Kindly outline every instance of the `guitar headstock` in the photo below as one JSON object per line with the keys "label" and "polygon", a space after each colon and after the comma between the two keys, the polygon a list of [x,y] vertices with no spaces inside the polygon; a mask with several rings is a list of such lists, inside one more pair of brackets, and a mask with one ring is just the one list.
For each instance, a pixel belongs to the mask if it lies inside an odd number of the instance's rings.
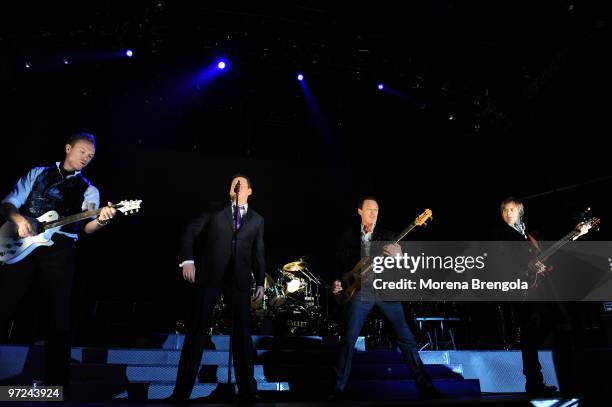
{"label": "guitar headstock", "polygon": [[596,217],[590,216],[592,211],[592,209],[589,205],[584,211],[579,212],[579,219],[580,219],[584,220],[579,224],[579,227],[584,227],[589,229],[593,228],[594,229],[598,227],[600,223],[600,219]]}
{"label": "guitar headstock", "polygon": [[432,212],[430,209],[426,209],[423,213],[418,216],[417,217],[414,221],[416,226],[426,226],[426,224],[427,220],[432,219]]}
{"label": "guitar headstock", "polygon": [[578,224],[576,228],[575,237],[572,239],[574,240],[583,235],[587,234],[591,229],[595,229],[597,231],[596,227],[598,227],[600,223],[600,219],[595,217],[592,217]]}
{"label": "guitar headstock", "polygon": [[596,228],[598,227],[600,223],[600,219],[596,217],[593,217],[583,222],[584,225],[589,227],[590,228]]}
{"label": "guitar headstock", "polygon": [[116,205],[116,209],[121,212],[125,215],[128,215],[139,211],[142,200],[125,200]]}

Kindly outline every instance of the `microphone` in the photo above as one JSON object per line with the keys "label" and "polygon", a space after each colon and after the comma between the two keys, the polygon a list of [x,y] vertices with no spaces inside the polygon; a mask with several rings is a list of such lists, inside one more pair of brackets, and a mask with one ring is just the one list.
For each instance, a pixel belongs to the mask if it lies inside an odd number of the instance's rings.
{"label": "microphone", "polygon": [[237,195],[240,191],[240,180],[238,180],[234,188],[234,191]]}

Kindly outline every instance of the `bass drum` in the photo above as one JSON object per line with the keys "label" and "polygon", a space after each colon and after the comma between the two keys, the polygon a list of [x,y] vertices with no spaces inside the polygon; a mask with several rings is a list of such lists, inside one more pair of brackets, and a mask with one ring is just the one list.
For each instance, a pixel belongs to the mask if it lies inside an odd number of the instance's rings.
{"label": "bass drum", "polygon": [[320,324],[322,317],[320,310],[314,308],[307,308],[300,306],[290,306],[282,313],[277,316],[277,329],[280,328],[279,335],[311,336],[320,334]]}

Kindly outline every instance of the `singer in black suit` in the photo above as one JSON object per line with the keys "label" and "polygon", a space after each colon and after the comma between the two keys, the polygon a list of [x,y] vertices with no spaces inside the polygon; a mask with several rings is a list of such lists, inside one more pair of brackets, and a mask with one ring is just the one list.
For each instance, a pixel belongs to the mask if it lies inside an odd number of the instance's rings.
{"label": "singer in black suit", "polygon": [[[231,203],[220,209],[203,214],[187,226],[182,238],[180,257],[183,277],[186,281],[196,284],[197,290],[192,321],[188,326],[179,364],[176,383],[172,398],[178,400],[189,400],[200,367],[207,331],[211,323],[212,312],[220,297],[222,291],[226,293],[225,297],[231,301],[233,320],[233,343],[232,349],[239,397],[249,399],[256,397],[257,386],[253,376],[254,372],[253,347],[250,329],[250,306],[253,275],[256,283],[255,299],[259,300],[263,298],[265,273],[264,244],[264,218],[248,207],[248,199],[252,192],[250,179],[243,175],[235,175],[232,180],[230,188]],[[236,249],[238,256],[234,256],[233,240],[235,221],[235,201],[237,189],[239,212]]]}

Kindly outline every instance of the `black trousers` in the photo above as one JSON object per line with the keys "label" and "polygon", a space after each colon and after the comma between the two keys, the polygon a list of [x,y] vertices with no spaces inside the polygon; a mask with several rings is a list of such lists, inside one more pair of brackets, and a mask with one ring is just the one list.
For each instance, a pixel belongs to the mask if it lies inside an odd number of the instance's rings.
{"label": "black trousers", "polygon": [[0,266],[0,329],[6,332],[9,322],[15,313],[21,300],[29,289],[33,287],[37,290],[38,304],[45,342],[45,375],[44,380],[46,385],[67,385],[70,373],[70,297],[75,267],[76,243],[70,238],[57,234],[53,236],[54,245],[37,248],[24,259],[15,264]]}
{"label": "black trousers", "polygon": [[526,387],[536,387],[544,383],[538,356],[538,350],[543,346],[547,339],[552,339],[552,354],[556,372],[561,391],[570,391],[573,381],[572,351],[573,347],[571,324],[564,308],[564,304],[556,302],[526,302],[518,304],[521,333],[521,347],[523,366],[523,372],[526,378]]}
{"label": "black trousers", "polygon": [[172,396],[181,399],[189,399],[202,362],[202,358],[208,330],[211,324],[213,309],[219,300],[221,292],[224,292],[224,297],[231,303],[233,319],[233,340],[232,344],[233,362],[239,394],[253,394],[258,390],[254,376],[254,366],[253,345],[251,335],[251,318],[250,314],[251,292],[238,290],[235,284],[226,282],[225,286],[212,287],[198,286],[194,304],[194,310],[191,322],[188,325],[179,363],[175,388]]}

